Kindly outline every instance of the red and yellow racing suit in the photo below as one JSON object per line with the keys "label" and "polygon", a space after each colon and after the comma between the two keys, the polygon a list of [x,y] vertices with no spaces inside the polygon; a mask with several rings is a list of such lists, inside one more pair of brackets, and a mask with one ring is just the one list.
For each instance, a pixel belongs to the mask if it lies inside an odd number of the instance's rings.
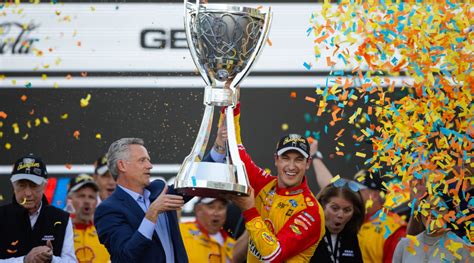
{"label": "red and yellow racing suit", "polygon": [[247,257],[247,262],[258,262],[262,261],[275,262],[309,262],[319,242],[325,234],[325,226],[324,213],[322,208],[310,190],[305,178],[299,186],[288,188],[279,188],[277,184],[277,178],[267,173],[253,162],[241,144],[239,123],[240,113],[239,104],[234,111],[234,120],[236,131],[236,138],[239,145],[239,153],[242,160],[245,165],[250,184],[255,192],[255,207],[243,212],[246,223],[246,228],[250,235],[249,246]]}
{"label": "red and yellow racing suit", "polygon": [[203,227],[197,222],[188,222],[184,223],[180,223],[180,228],[181,234],[187,253],[189,262],[213,262],[224,263],[232,261],[232,256],[235,240],[227,234],[226,230],[221,230],[220,232],[224,239],[224,244],[222,245],[208,234],[204,227]]}
{"label": "red and yellow racing suit", "polygon": [[89,262],[87,263],[96,262],[110,262],[110,256],[105,246],[100,243],[98,237],[94,224],[92,222],[89,224],[74,224],[74,240],[75,254],[77,259],[79,263],[84,262]]}
{"label": "red and yellow racing suit", "polygon": [[366,219],[361,228],[358,234],[359,243],[364,263],[365,262],[383,262],[385,263],[392,262],[393,255],[398,242],[401,238],[406,236],[406,223],[396,214],[390,212],[386,213],[382,213],[382,210],[378,210],[375,214],[366,216]]}

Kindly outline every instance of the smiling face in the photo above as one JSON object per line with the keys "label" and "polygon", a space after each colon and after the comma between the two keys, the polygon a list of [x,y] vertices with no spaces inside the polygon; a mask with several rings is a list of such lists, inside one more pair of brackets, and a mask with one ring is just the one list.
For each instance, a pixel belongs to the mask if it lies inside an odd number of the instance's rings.
{"label": "smiling face", "polygon": [[210,235],[215,234],[222,228],[224,224],[226,219],[227,205],[223,200],[217,199],[209,204],[198,203],[195,208],[196,219],[206,230]]}
{"label": "smiling face", "polygon": [[281,188],[289,188],[297,186],[301,184],[304,178],[306,172],[309,168],[310,164],[309,160],[303,156],[300,152],[296,151],[288,151],[275,157],[275,165],[277,169],[278,181],[278,186]]}
{"label": "smiling face", "polygon": [[74,208],[75,212],[74,221],[76,223],[81,223],[85,224],[92,221],[95,210],[97,203],[97,191],[90,186],[83,186],[83,187],[74,192],[71,196],[72,204]]}
{"label": "smiling face", "polygon": [[118,181],[124,186],[138,193],[142,193],[144,188],[150,184],[150,177],[152,166],[150,158],[148,153],[145,147],[141,145],[136,144],[128,145],[128,158],[118,161],[118,169],[123,175],[118,178]]}
{"label": "smiling face", "polygon": [[335,197],[330,198],[328,203],[324,206],[324,212],[326,221],[325,222],[326,226],[331,234],[337,234],[341,232],[352,217],[354,213],[354,209],[353,204],[349,201],[343,198],[338,196],[333,196]]}
{"label": "smiling face", "polygon": [[19,180],[13,183],[13,186],[16,202],[28,210],[30,214],[35,213],[38,209],[40,205],[44,192],[45,184],[38,185],[33,182],[29,180]]}

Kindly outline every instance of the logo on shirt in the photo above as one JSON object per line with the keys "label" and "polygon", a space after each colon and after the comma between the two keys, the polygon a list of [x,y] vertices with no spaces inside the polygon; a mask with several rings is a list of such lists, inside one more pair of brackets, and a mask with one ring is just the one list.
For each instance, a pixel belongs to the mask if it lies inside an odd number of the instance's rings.
{"label": "logo on shirt", "polygon": [[49,241],[47,240],[51,241],[54,241],[55,239],[53,235],[46,235],[40,240],[45,241]]}
{"label": "logo on shirt", "polygon": [[350,257],[354,257],[355,255],[354,256],[354,251],[352,250],[344,250],[341,256]]}
{"label": "logo on shirt", "polygon": [[291,199],[290,198],[289,202],[292,206],[293,207],[297,207],[298,205],[299,204],[295,201],[297,200]]}
{"label": "logo on shirt", "polygon": [[306,230],[308,230],[308,225],[307,227],[306,223],[301,220],[297,218],[295,218],[294,221],[295,224],[301,226]]}
{"label": "logo on shirt", "polygon": [[302,234],[300,230],[296,225],[293,224],[291,225],[290,226],[291,229],[295,234],[300,235]]}
{"label": "logo on shirt", "polygon": [[270,245],[274,245],[275,244],[275,240],[273,238],[270,233],[266,232],[263,232],[261,235],[263,239],[266,243]]}

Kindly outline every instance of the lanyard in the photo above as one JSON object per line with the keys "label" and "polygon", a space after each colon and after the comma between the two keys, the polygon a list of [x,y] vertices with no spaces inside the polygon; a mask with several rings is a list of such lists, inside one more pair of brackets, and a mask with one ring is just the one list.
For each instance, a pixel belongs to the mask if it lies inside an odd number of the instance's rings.
{"label": "lanyard", "polygon": [[331,237],[326,234],[324,237],[325,241],[327,245],[328,251],[330,252],[331,256],[331,261],[335,263],[338,263],[339,261],[340,252],[339,247],[339,235],[337,235],[335,245],[334,251],[332,247]]}

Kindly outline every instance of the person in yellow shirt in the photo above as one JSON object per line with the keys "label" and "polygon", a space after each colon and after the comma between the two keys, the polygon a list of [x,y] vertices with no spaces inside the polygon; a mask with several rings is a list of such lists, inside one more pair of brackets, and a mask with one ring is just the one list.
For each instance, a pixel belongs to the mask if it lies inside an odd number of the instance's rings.
{"label": "person in yellow shirt", "polygon": [[232,262],[232,254],[235,242],[223,228],[226,219],[227,203],[226,199],[206,198],[201,197],[197,202],[194,209],[196,218],[195,222],[186,222],[180,224],[181,235],[185,246],[189,262],[211,262],[221,263]]}
{"label": "person in yellow shirt", "polygon": [[110,256],[106,249],[99,241],[98,236],[93,221],[93,216],[96,209],[99,189],[92,176],[85,174],[80,174],[72,180],[69,187],[68,198],[70,198],[73,209],[71,216],[73,220],[74,240],[75,254],[79,263],[110,262]]}

